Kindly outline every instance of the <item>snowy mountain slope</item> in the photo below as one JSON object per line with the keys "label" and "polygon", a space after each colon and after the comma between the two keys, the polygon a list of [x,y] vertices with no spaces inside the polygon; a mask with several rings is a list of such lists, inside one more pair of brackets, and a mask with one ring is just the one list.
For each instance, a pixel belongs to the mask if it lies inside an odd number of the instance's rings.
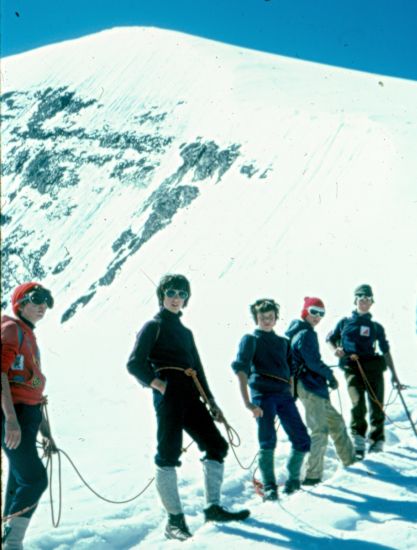
{"label": "snowy mountain slope", "polygon": [[[182,271],[191,278],[193,295],[183,320],[193,329],[214,392],[229,420],[244,439],[238,454],[247,465],[257,451],[254,423],[240,403],[236,381],[229,366],[242,333],[252,328],[247,305],[258,296],[273,295],[282,306],[279,334],[299,312],[304,295],[321,295],[329,310],[319,329],[320,342],[338,317],[350,312],[353,286],[368,281],[375,288],[375,317],[385,325],[401,379],[413,386],[405,395],[413,411],[417,402],[415,382],[416,226],[417,120],[416,83],[317,65],[232,47],[184,35],[151,29],[117,29],[4,59],[2,63],[2,162],[3,304],[15,284],[29,278],[41,279],[56,295],[56,306],[38,329],[48,383],[53,428],[60,446],[70,454],[91,483],[105,495],[118,499],[130,497],[153,476],[154,424],[150,395],[128,376],[124,367],[137,330],[157,309],[153,285],[165,271]],[[252,523],[222,527],[201,526],[202,484],[197,452],[191,449],[181,470],[182,492],[192,530],[199,528],[192,545],[209,548],[223,543],[235,548],[251,544],[297,548],[335,543],[348,547],[414,548],[413,508],[416,502],[415,443],[398,400],[391,408],[400,428],[388,426],[388,453],[343,472],[329,447],[326,485],[282,503],[294,516],[256,501],[248,475],[229,456],[224,490],[229,503],[254,509]],[[43,500],[30,531],[31,548],[130,548],[162,545],[162,515],[152,488],[134,504],[117,507],[99,502],[88,493],[66,464],[64,468],[64,521],[57,531],[50,531],[47,495]],[[281,433],[278,464],[283,481],[287,442]],[[350,411],[341,375],[342,409],[347,420]],[[334,361],[322,345],[325,358],[332,365]]]}
{"label": "snowy mountain slope", "polygon": [[[232,238],[238,256],[257,229],[258,207],[266,219],[274,219],[274,233],[284,239],[288,231],[305,235],[305,207],[317,221],[325,218],[325,228],[316,229],[318,240],[341,250],[346,240],[356,241],[363,230],[359,205],[348,202],[354,195],[364,201],[372,225],[392,218],[391,208],[401,208],[404,228],[395,228],[399,238],[409,233],[410,204],[415,166],[411,143],[415,137],[415,83],[363,75],[224,46],[174,33],[135,28],[128,30],[115,30],[6,59],[3,63],[3,150],[5,263],[18,278],[33,272],[37,277],[49,277],[65,294],[64,321],[103,287],[111,284],[128,258],[135,254],[152,236],[172,222],[181,220],[177,214],[216,184],[221,198],[213,196],[215,211],[205,205],[205,219],[215,222],[237,215],[247,223]],[[97,233],[105,244],[92,265],[91,249],[97,246]],[[89,279],[85,287],[72,288],[80,276],[80,267]],[[23,212],[31,207],[31,219],[24,222],[13,211]],[[4,277],[5,294],[15,283],[11,275]],[[328,209],[334,211],[333,230],[329,231]],[[230,208],[238,193],[243,209]],[[388,203],[384,211],[375,199],[376,194]],[[230,223],[219,225],[220,232],[229,234]],[[368,260],[378,270],[382,264],[372,257]],[[381,237],[392,240],[392,228]]]}

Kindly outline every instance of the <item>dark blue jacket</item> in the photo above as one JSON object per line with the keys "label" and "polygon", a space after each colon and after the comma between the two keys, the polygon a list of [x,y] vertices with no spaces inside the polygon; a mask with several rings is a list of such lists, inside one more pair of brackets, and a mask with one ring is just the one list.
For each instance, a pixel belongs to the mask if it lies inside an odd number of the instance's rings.
{"label": "dark blue jacket", "polygon": [[346,355],[357,354],[362,360],[371,359],[377,356],[376,347],[378,343],[380,351],[384,354],[389,351],[389,344],[386,338],[383,326],[373,321],[370,313],[360,315],[357,311],[353,311],[351,317],[345,317],[338,322],[334,330],[329,333],[326,340],[336,346],[340,345],[343,349]]}
{"label": "dark blue jacket", "polygon": [[248,383],[251,390],[252,397],[259,396],[268,393],[286,393],[290,392],[290,386],[289,381],[292,374],[290,363],[290,348],[288,340],[275,334],[273,331],[268,332],[256,329],[253,335],[248,334],[244,336],[240,342],[236,360],[232,363],[232,367],[235,372],[243,371],[248,377]]}
{"label": "dark blue jacket", "polygon": [[323,398],[329,398],[329,394],[327,381],[331,380],[334,376],[330,368],[322,361],[319,349],[319,344],[317,335],[314,329],[308,322],[301,320],[293,320],[285,334],[291,340],[291,355],[294,369],[297,373],[298,379],[302,381],[305,389]]}
{"label": "dark blue jacket", "polygon": [[[192,368],[196,371],[199,380],[208,397],[212,399],[212,394],[209,388],[201,361],[195,344],[192,332],[182,324],[180,319],[181,313],[177,314],[162,309],[153,319],[145,324],[138,334],[134,348],[129,358],[127,366],[128,371],[137,378],[142,385],[149,386],[151,381],[156,377],[165,379],[171,376],[178,376],[177,372],[163,371],[159,374],[156,369],[166,366],[172,366],[184,369]],[[192,379],[179,373],[184,379],[184,383],[192,383]]]}

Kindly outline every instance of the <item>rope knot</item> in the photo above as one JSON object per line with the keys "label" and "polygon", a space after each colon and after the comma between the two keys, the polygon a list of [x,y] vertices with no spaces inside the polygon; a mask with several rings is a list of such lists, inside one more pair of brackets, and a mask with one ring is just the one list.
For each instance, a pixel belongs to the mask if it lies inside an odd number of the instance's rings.
{"label": "rope knot", "polygon": [[184,373],[188,376],[192,376],[190,377],[196,378],[197,374],[195,370],[191,368],[189,368],[184,371]]}

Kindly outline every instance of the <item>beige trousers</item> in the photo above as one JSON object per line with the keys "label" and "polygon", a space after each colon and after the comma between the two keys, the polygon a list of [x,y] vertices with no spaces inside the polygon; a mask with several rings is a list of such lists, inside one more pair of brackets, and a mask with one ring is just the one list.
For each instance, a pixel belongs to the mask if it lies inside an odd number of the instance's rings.
{"label": "beige trousers", "polygon": [[306,478],[322,479],[324,464],[324,457],[328,441],[328,436],[330,435],[334,443],[338,455],[344,466],[352,464],[354,460],[354,448],[351,440],[349,437],[343,417],[338,413],[329,400],[318,396],[306,389],[300,380],[297,382],[297,393],[305,409],[306,417],[306,424],[310,431],[311,441],[311,448],[307,463],[307,467]]}

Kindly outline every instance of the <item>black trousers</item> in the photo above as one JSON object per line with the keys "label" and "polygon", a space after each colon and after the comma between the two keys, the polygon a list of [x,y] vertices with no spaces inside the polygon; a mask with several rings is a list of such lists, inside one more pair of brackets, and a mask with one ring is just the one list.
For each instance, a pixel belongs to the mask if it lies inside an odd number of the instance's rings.
{"label": "black trousers", "polygon": [[368,426],[366,397],[368,402],[370,426],[369,434],[369,439],[375,442],[384,440],[384,425],[385,415],[381,407],[384,402],[384,366],[382,362],[377,360],[366,361],[359,359],[366,377],[367,383],[365,381],[356,364],[352,364],[346,367],[345,376],[347,381],[348,391],[352,403],[351,414],[351,421],[350,426],[352,435],[358,435],[366,438]]}
{"label": "black trousers", "polygon": [[[5,501],[3,515],[7,516],[20,511],[38,502],[46,488],[48,483],[46,470],[38,454],[36,446],[36,438],[41,420],[41,414],[40,405],[34,405],[16,404],[15,408],[17,419],[20,425],[22,436],[21,442],[17,449],[12,450],[7,448],[4,443],[4,427],[5,419],[2,415],[2,448],[9,460],[9,472],[5,494]],[[21,515],[23,517],[31,517],[36,507]]]}
{"label": "black trousers", "polygon": [[223,462],[228,450],[228,444],[219,431],[206,407],[200,399],[199,394],[192,379],[181,373],[176,373],[168,377],[166,390],[164,395],[153,389],[155,407],[157,419],[157,452],[155,456],[155,463],[161,467],[182,465],[179,460],[183,445],[183,430],[197,443],[199,450],[206,453],[204,458]]}

